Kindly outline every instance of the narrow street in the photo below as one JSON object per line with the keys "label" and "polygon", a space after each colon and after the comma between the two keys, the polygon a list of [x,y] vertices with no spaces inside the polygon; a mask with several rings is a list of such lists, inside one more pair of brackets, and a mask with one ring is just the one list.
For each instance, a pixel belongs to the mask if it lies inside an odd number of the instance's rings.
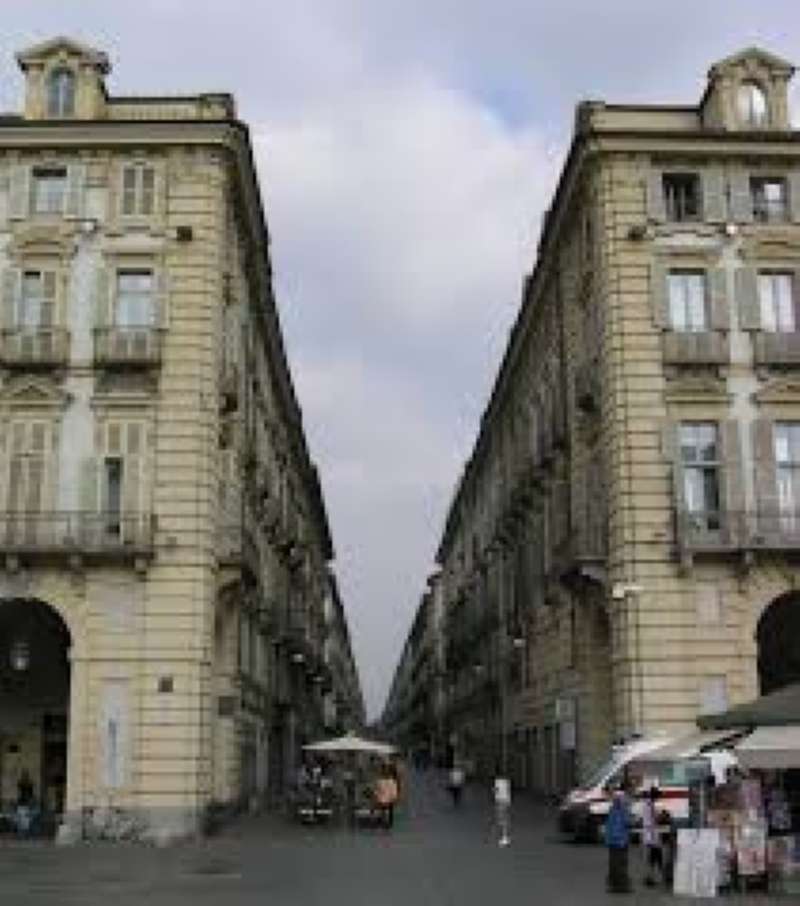
{"label": "narrow street", "polygon": [[[393,831],[338,828],[303,828],[273,815],[244,820],[218,838],[162,850],[128,845],[98,845],[64,849],[38,844],[0,845],[0,902],[15,906],[45,904],[180,906],[184,904],[270,904],[274,906],[480,906],[497,902],[579,904],[624,902],[661,904],[681,902],[667,893],[649,891],[641,885],[639,851],[631,853],[635,892],[632,897],[611,897],[604,893],[605,853],[601,847],[577,846],[560,841],[554,832],[551,811],[522,801],[516,803],[511,847],[497,848],[491,829],[489,802],[481,789],[469,788],[461,810],[454,811],[445,795],[438,774],[432,772],[414,777]],[[772,900],[759,895],[752,901],[767,905]],[[732,903],[746,904],[746,898],[731,898]]]}

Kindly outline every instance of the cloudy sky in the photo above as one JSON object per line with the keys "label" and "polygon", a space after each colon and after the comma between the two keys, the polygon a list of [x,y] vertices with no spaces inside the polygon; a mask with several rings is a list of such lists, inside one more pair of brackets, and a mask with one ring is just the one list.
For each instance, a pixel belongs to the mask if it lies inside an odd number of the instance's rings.
{"label": "cloudy sky", "polygon": [[672,0],[668,3],[629,0],[290,0],[1,0],[0,109],[18,109],[21,85],[12,56],[17,49],[61,32],[107,50],[115,68],[108,82],[113,93],[175,93],[222,89],[236,94],[240,117],[250,122],[272,234],[274,275],[291,364],[313,455],[320,464],[337,553],[336,562],[370,712],[378,713],[432,561],[449,498],[470,447],[517,307],[523,275],[531,268],[539,223],[569,140],[574,104],[581,99],[691,103],[699,99],[709,63],[754,42],[800,63],[800,8],[795,0]]}

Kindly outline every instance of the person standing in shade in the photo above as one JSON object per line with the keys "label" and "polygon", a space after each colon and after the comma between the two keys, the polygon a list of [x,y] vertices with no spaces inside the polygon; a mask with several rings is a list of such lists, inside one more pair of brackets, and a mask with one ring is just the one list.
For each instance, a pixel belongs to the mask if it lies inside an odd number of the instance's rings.
{"label": "person standing in shade", "polygon": [[448,782],[448,790],[450,792],[454,808],[460,806],[463,790],[465,778],[464,769],[458,762],[454,761],[449,773]]}
{"label": "person standing in shade", "polygon": [[510,780],[497,770],[493,786],[495,813],[499,836],[498,845],[504,847],[510,844],[510,823],[511,789]]}
{"label": "person standing in shade", "polygon": [[627,797],[624,789],[618,789],[614,793],[605,825],[605,840],[609,855],[607,885],[607,891],[614,893],[631,893],[628,856],[630,840],[630,828],[631,818]]}
{"label": "person standing in shade", "polygon": [[663,856],[656,805],[659,794],[658,790],[654,785],[645,796],[642,806],[642,843],[645,849],[646,871],[644,882],[646,886],[653,887],[657,883],[653,873],[658,873],[663,881],[664,869]]}
{"label": "person standing in shade", "polygon": [[389,828],[393,827],[394,809],[399,793],[398,784],[389,765],[383,765],[375,785],[374,797],[382,818],[383,827]]}

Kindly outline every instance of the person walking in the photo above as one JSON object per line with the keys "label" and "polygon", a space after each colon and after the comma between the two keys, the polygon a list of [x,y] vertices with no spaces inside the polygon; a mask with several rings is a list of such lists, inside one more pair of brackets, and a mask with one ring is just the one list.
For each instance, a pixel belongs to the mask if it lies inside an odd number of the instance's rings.
{"label": "person walking", "polygon": [[504,847],[510,844],[510,823],[511,789],[510,780],[497,769],[493,786],[493,794],[497,827],[499,836],[498,845]]}
{"label": "person walking", "polygon": [[381,813],[383,827],[392,828],[394,819],[394,809],[399,793],[398,784],[389,765],[383,765],[376,781],[374,795],[377,806]]}
{"label": "person walking", "polygon": [[460,806],[461,802],[465,778],[465,773],[463,768],[458,762],[454,761],[449,773],[448,780],[448,790],[451,796],[453,805],[456,808]]}
{"label": "person walking", "polygon": [[605,839],[609,858],[608,862],[607,891],[614,893],[631,893],[631,886],[629,872],[628,854],[630,841],[630,827],[631,819],[627,796],[624,789],[618,789],[614,793],[605,825]]}
{"label": "person walking", "polygon": [[662,845],[656,805],[659,795],[658,787],[652,786],[644,798],[642,809],[642,843],[645,849],[646,868],[644,882],[646,886],[651,887],[656,885],[655,873],[659,874],[663,882],[664,874],[664,867]]}

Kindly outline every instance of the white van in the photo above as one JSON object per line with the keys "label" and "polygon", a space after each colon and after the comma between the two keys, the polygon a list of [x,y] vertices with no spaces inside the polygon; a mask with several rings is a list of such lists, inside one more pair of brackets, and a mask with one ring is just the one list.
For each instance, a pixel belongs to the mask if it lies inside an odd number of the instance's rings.
{"label": "white van", "polygon": [[647,738],[639,738],[613,748],[610,758],[587,777],[585,781],[566,796],[559,809],[558,824],[561,832],[571,835],[574,839],[594,842],[600,839],[601,829],[609,810],[612,790],[622,782],[625,769],[638,758],[671,742],[671,737],[658,736]]}
{"label": "white van", "polygon": [[689,781],[690,759],[698,754],[708,762],[709,769],[718,783],[724,782],[726,771],[737,762],[731,752],[724,749],[714,749],[700,753],[700,741],[697,736],[676,740],[660,737],[637,740],[613,750],[612,758],[580,787],[568,794],[559,810],[559,827],[562,832],[571,834],[574,839],[596,841],[600,839],[602,827],[610,807],[612,792],[626,778],[634,787],[633,813],[637,819],[641,812],[641,794],[655,785],[659,791],[658,808],[669,812],[676,824],[687,823],[689,816]]}

